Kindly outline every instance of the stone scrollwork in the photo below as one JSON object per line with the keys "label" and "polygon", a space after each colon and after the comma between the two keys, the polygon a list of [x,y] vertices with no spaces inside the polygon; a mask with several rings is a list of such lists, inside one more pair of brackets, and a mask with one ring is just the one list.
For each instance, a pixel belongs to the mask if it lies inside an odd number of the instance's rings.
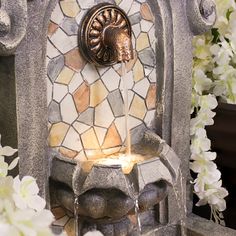
{"label": "stone scrollwork", "polygon": [[197,35],[202,34],[210,30],[213,26],[216,20],[216,8],[215,4],[213,0],[188,0],[186,5],[187,7],[186,12],[187,10],[187,15],[191,31],[192,31],[194,35]]}
{"label": "stone scrollwork", "polygon": [[9,55],[14,54],[16,48],[19,44],[25,35],[26,31],[27,21],[27,1],[25,0],[1,0],[0,17],[0,55]]}

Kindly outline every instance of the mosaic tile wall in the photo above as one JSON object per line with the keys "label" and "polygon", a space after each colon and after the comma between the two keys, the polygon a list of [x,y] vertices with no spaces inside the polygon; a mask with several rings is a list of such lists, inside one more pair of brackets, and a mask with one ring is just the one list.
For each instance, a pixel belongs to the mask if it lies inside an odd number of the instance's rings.
{"label": "mosaic tile wall", "polygon": [[[52,14],[48,30],[47,55],[48,108],[49,112],[49,145],[58,149],[61,154],[68,158],[76,158],[76,160],[85,160],[89,158],[93,155],[106,154],[117,152],[125,145],[126,133],[125,129],[122,81],[120,77],[122,65],[118,64],[112,67],[96,67],[86,62],[82,57],[78,48],[78,29],[82,18],[88,9],[101,1],[87,0],[60,0],[56,6]],[[113,3],[116,4],[126,12],[131,22],[133,31],[132,40],[135,51],[135,58],[126,65],[127,74],[125,78],[129,89],[128,95],[129,99],[129,125],[131,132],[135,133],[139,129],[145,126],[149,127],[153,120],[155,112],[156,94],[155,46],[154,23],[154,19],[149,6],[145,1],[141,0],[118,0]]]}

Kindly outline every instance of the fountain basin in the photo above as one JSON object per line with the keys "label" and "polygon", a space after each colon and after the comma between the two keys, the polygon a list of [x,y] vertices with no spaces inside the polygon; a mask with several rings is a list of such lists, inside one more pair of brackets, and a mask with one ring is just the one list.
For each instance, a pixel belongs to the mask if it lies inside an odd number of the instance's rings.
{"label": "fountain basin", "polygon": [[139,212],[144,212],[151,209],[167,196],[168,192],[168,186],[174,185],[178,177],[178,172],[180,161],[172,149],[157,135],[150,131],[146,131],[143,136],[142,141],[132,147],[132,154],[145,157],[138,162],[134,164],[130,172],[125,174],[121,164],[112,164],[110,165],[105,162],[100,163],[96,161],[92,164],[88,164],[89,168],[85,168],[83,163],[69,162],[56,154],[52,161],[51,176],[51,181],[57,184],[55,197],[60,205],[73,212],[74,206],[74,200],[76,195],[78,205],[76,211],[80,218],[82,217],[83,221],[104,224],[125,220],[126,224],[129,215],[134,215],[137,207]]}

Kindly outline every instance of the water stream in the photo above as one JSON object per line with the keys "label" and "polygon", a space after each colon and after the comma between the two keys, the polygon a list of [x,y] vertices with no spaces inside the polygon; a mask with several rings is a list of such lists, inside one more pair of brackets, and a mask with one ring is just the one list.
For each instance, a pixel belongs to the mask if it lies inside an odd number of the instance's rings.
{"label": "water stream", "polygon": [[74,206],[74,215],[75,219],[74,222],[75,236],[80,236],[79,228],[79,224],[78,209],[79,204],[78,201],[78,197],[79,196],[75,195]]}
{"label": "water stream", "polygon": [[135,215],[137,223],[137,227],[139,235],[141,235],[142,228],[139,214],[139,208],[138,197],[135,201]]}
{"label": "water stream", "polygon": [[125,121],[126,139],[126,153],[127,155],[131,155],[131,139],[129,127],[129,106],[128,93],[128,89],[126,77],[126,66],[125,62],[122,62],[121,64],[121,68],[122,74],[121,79],[123,83],[123,93],[124,103]]}

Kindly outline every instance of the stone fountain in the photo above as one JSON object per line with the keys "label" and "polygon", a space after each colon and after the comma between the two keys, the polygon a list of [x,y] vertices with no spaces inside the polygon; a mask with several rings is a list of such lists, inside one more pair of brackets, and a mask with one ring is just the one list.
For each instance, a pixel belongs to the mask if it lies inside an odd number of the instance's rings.
{"label": "stone fountain", "polygon": [[[37,179],[41,193],[47,200],[48,206],[54,212],[56,220],[53,229],[57,233],[63,226],[69,235],[83,234],[89,230],[98,229],[106,235],[182,235],[186,229],[189,235],[235,235],[231,230],[214,224],[191,214],[192,200],[188,162],[189,156],[189,116],[191,97],[192,36],[208,31],[213,25],[216,17],[214,3],[210,0],[159,0],[125,0],[121,1],[81,0],[60,1],[54,0],[2,0],[0,14],[0,41],[1,65],[0,69],[2,85],[0,95],[2,103],[1,109],[2,135],[13,128],[18,131],[11,137],[2,141],[18,148],[20,157],[19,170],[20,175],[32,175]],[[132,163],[130,170],[125,172],[121,163],[107,164],[98,160],[119,153],[123,153],[127,138],[125,134],[121,75],[122,71],[120,64],[112,61],[121,57],[116,51],[117,47],[112,47],[108,53],[103,51],[99,54],[106,63],[106,67],[99,67],[100,62],[94,61],[94,54],[86,54],[86,45],[80,36],[86,36],[82,23],[91,8],[105,2],[119,7],[126,22],[116,20],[117,26],[122,27],[130,22],[130,28],[121,33],[118,28],[107,31],[105,42],[109,43],[130,38],[134,49],[118,61],[122,61],[127,57],[125,80],[128,88],[129,125],[133,154],[149,157]],[[93,52],[98,54],[98,42],[100,38],[96,31],[107,17],[114,17],[105,13],[100,15],[92,33],[93,41],[87,41],[87,45],[95,47]],[[130,47],[130,41],[126,39],[126,43],[121,48]],[[182,194],[176,201],[175,191]],[[114,37],[118,33],[123,37]]]}

